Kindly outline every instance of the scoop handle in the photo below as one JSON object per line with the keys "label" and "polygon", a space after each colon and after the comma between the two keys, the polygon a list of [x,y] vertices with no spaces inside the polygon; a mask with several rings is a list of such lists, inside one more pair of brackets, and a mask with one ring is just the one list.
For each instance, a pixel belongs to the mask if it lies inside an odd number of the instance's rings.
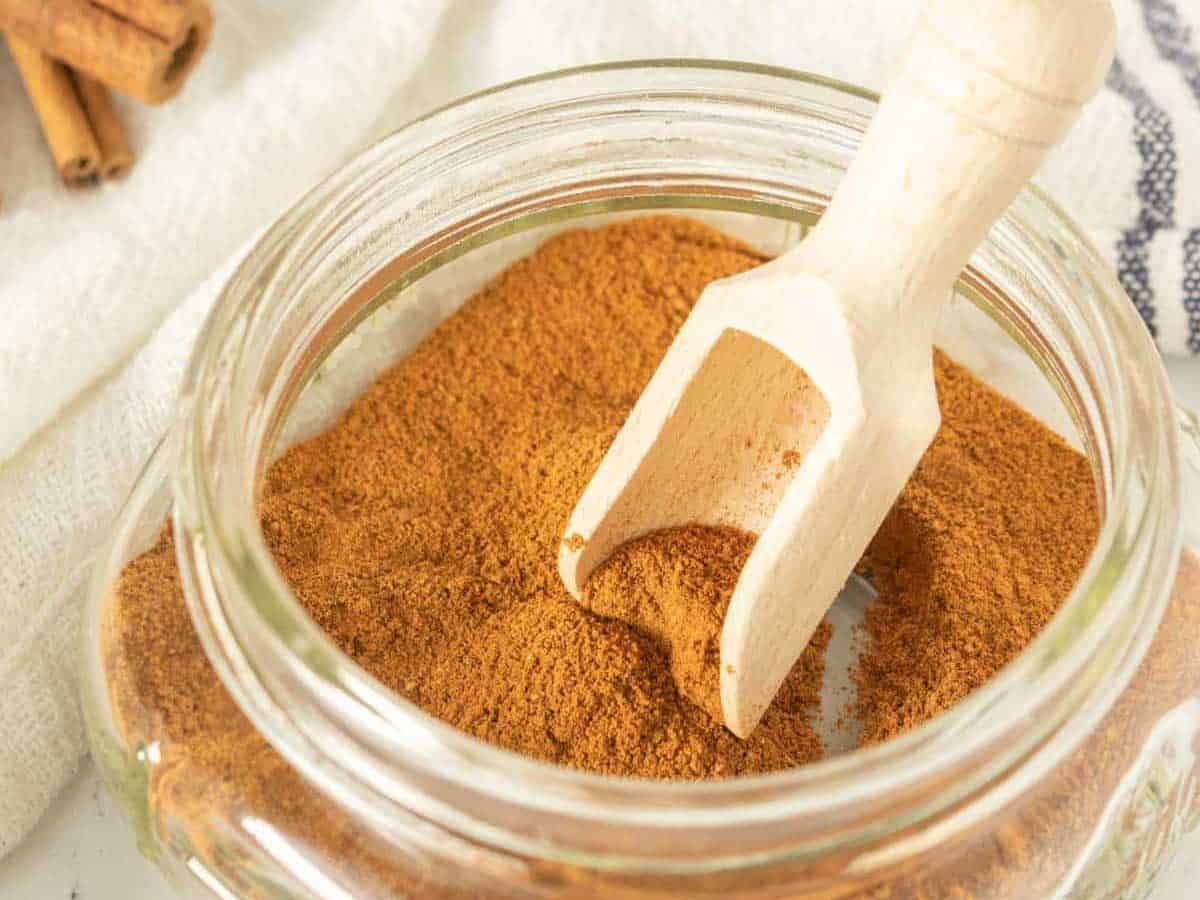
{"label": "scoop handle", "polygon": [[854,159],[820,223],[799,248],[807,271],[817,268],[840,289],[855,295],[871,294],[876,318],[880,302],[891,307],[885,312],[931,319],[974,249],[1037,169],[1046,152],[1064,136],[1104,79],[1114,53],[1116,27],[1110,0],[928,0],[909,44]]}

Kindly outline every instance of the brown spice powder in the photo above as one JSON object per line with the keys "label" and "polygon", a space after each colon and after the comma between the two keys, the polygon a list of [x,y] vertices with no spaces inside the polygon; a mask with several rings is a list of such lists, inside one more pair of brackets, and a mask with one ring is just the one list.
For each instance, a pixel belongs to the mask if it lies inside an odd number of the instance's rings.
{"label": "brown spice powder", "polygon": [[[576,498],[705,283],[761,262],[751,250],[692,221],[658,216],[557,237],[495,279],[369,389],[331,430],[289,451],[271,469],[262,496],[262,524],[273,554],[303,604],[340,647],[391,688],[468,733],[536,758],[601,772],[672,778],[703,778],[775,770],[814,760],[821,749],[809,722],[816,707],[827,627],[819,632],[751,741],[739,742],[710,718],[713,684],[704,682],[723,608],[753,538],[725,528],[679,528],[627,546],[592,580],[585,609],[566,596],[553,565],[562,528]],[[871,642],[856,676],[867,741],[880,740],[926,720],[986,680],[1024,646],[1062,602],[1094,541],[1098,514],[1085,460],[1025,413],[939,354],[935,362],[944,426],[863,561],[881,594],[866,623]],[[115,715],[128,740],[157,739],[163,755],[152,790],[175,814],[229,804],[280,822],[354,870],[387,863],[360,832],[322,801],[241,716],[204,659],[180,596],[169,532],[125,568],[105,619],[105,654]]]}
{"label": "brown spice powder", "polygon": [[[719,685],[720,632],[735,585],[756,540],[755,536],[732,527],[692,525],[661,530],[623,544],[599,566],[584,587],[582,605],[600,615],[625,622],[657,641],[665,651],[676,690],[719,723],[723,721]],[[810,642],[810,647],[781,687],[776,708],[810,711],[820,687],[822,655],[833,633],[829,623],[822,623]],[[798,733],[813,743],[806,753],[818,759],[822,747],[811,729],[803,726]]]}
{"label": "brown spice powder", "polygon": [[962,367],[939,364],[937,385],[944,419],[938,435],[870,545],[860,568],[879,591],[879,600],[867,610],[865,625],[870,641],[854,675],[862,743],[876,743],[921,724],[980,687],[1027,646],[1053,616],[1079,577],[1095,542],[1100,522],[1089,462],[1016,405],[987,388]]}
{"label": "brown spice powder", "polygon": [[[749,741],[741,742],[674,689],[662,641],[652,634],[588,612],[566,594],[555,568],[557,545],[575,500],[702,288],[710,281],[748,268],[763,260],[746,247],[692,221],[658,217],[596,231],[564,233],[498,277],[353,403],[335,427],[288,452],[271,467],[261,498],[261,521],[268,545],[301,602],[338,645],[389,687],[471,735],[538,759],[605,773],[665,778],[698,778],[770,771],[802,764],[820,756],[820,743],[808,720],[819,701],[821,638],[806,654],[762,728]],[[129,566],[120,585],[126,649],[138,696],[152,695],[170,733],[220,756],[228,728],[195,719],[196,698],[160,663],[162,617],[140,618],[137,606],[160,607],[175,585],[169,534],[158,546]],[[171,644],[192,647],[181,619]]]}
{"label": "brown spice powder", "polygon": [[819,693],[819,648],[801,665],[766,728],[747,743],[739,741],[673,690],[661,641],[643,631],[587,613],[563,589],[555,565],[558,540],[575,499],[705,283],[760,262],[747,248],[688,221],[656,220],[637,225],[564,235],[504,273],[356,401],[335,428],[287,454],[272,467],[260,509],[268,544],[299,597],[334,640],[388,686],[470,734],[534,758],[604,773],[665,778],[695,778],[774,770],[816,759],[821,747],[807,721]]}

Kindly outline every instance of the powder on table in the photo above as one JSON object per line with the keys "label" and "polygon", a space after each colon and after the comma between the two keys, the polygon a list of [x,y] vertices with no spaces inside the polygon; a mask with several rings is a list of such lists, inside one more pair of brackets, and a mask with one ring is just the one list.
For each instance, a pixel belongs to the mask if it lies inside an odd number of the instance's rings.
{"label": "powder on table", "polygon": [[[666,778],[701,778],[764,772],[801,765],[821,754],[810,720],[817,707],[827,627],[820,630],[750,740],[741,742],[675,689],[671,676],[711,657],[728,590],[753,537],[716,529],[684,529],[625,549],[598,576],[587,602],[637,622],[635,626],[598,615],[568,597],[555,570],[558,541],[576,499],[705,284],[756,265],[763,257],[698,223],[671,217],[653,217],[557,236],[494,279],[355,401],[332,429],[290,450],[270,468],[262,493],[261,522],[269,547],[301,603],[342,649],[382,682],[434,715],[482,739],[546,761],[607,773]],[[1029,416],[940,354],[934,360],[944,425],[865,559],[881,595],[867,623],[871,638],[859,675],[861,712],[871,741],[924,721],[992,675],[1035,634],[1068,592],[1096,536],[1095,496],[1085,461]],[[182,600],[169,530],[124,569],[104,616],[104,656],[115,720],[128,743],[155,740],[162,756],[153,791],[178,816],[228,803],[281,823],[342,861],[371,853],[362,834],[317,795],[244,719],[205,659]],[[662,598],[682,591],[703,626],[680,642]],[[681,678],[688,694],[711,709],[711,686]]]}

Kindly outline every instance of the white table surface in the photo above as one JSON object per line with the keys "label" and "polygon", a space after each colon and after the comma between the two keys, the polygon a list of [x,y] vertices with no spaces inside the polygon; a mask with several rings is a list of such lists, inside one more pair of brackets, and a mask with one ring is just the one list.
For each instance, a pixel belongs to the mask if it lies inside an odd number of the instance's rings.
{"label": "white table surface", "polygon": [[[100,786],[93,764],[89,762],[28,839],[0,864],[0,900],[158,900],[171,897],[171,890],[155,868],[138,854],[130,830],[115,805]],[[1200,895],[1200,833],[1189,838],[1158,885],[1152,900],[1192,900]],[[1200,362],[1171,364],[1171,376],[1180,400],[1194,409],[1200,410]]]}

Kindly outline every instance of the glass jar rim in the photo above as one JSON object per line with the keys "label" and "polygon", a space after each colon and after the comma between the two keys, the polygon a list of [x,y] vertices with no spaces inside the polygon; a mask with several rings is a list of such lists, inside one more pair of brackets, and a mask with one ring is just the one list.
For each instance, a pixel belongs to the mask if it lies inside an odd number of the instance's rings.
{"label": "glass jar rim", "polygon": [[[235,491],[213,487],[205,445],[214,432],[239,427],[235,412],[250,409],[234,372],[246,351],[246,325],[260,306],[278,296],[275,278],[304,253],[312,253],[313,220],[397,165],[413,164],[395,152],[402,138],[422,130],[445,143],[455,140],[454,127],[482,116],[489,101],[551,86],[565,96],[594,79],[631,74],[653,88],[655,74],[670,70],[712,87],[724,80],[769,98],[771,85],[805,86],[861,101],[875,101],[872,92],[821,76],[772,67],[705,60],[648,60],[566,69],[491,88],[429,113],[371,147],[319,185],[267,230],[222,290],[189,362],[177,430],[176,531],[192,540],[203,534],[203,554],[247,605],[258,626],[274,636],[280,654],[302,662],[317,684],[381,715],[409,741],[413,764],[438,767],[437,777],[468,783],[504,802],[632,823],[669,821],[677,827],[719,822],[724,826],[817,814],[882,798],[902,784],[914,787],[992,747],[1024,714],[1018,693],[1059,691],[1100,647],[1122,613],[1109,598],[1114,580],[1128,576],[1136,557],[1153,592],[1137,625],[1144,641],[1161,611],[1179,547],[1178,452],[1166,379],[1150,338],[1114,278],[1063,213],[1034,187],[1024,193],[1021,207],[1081,256],[1093,276],[1091,314],[1111,357],[1125,361],[1110,374],[1122,382],[1117,403],[1138,402],[1153,413],[1139,437],[1148,454],[1140,485],[1132,467],[1117,465],[1100,536],[1085,571],[1059,613],[1027,649],[993,679],[944,714],[893,740],[792,770],[723,781],[674,783],[612,778],[538,762],[482,742],[439,721],[381,687],[320,632],[287,587],[263,541],[254,512],[255,465],[246,465],[262,448],[238,447],[243,470]],[[186,593],[205,648],[223,680],[256,725],[294,762],[311,772],[315,749],[269,708],[270,700],[251,684],[254,666],[228,656],[237,649],[212,586],[193,578]],[[1053,756],[1058,759],[1073,746],[1065,737]],[[1129,412],[1116,417],[1134,428]],[[663,89],[685,89],[673,79]]]}

